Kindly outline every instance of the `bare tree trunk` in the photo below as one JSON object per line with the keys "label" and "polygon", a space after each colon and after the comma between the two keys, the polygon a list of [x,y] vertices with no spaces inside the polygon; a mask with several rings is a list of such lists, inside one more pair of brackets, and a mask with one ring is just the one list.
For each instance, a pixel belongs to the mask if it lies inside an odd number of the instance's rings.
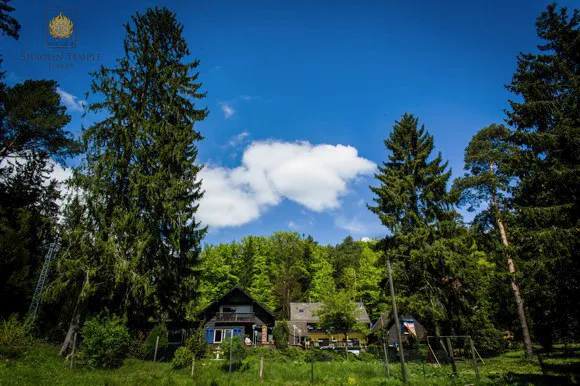
{"label": "bare tree trunk", "polygon": [[89,275],[88,271],[87,271],[79,294],[73,312],[66,336],[62,345],[59,354],[64,357],[68,352],[72,345],[72,340],[75,332],[79,325],[81,321],[81,314],[84,307],[84,294],[85,290],[89,283]]}
{"label": "bare tree trunk", "polygon": [[[493,203],[496,214],[497,222],[503,244],[507,251],[507,255],[508,269],[510,273],[510,281],[517,307],[518,315],[520,320],[524,342],[525,352],[526,358],[530,360],[533,359],[532,343],[529,332],[524,306],[519,287],[516,282],[514,275],[516,271],[514,262],[512,257],[508,250],[509,244],[504,224],[500,214],[498,200],[494,190],[493,195]],[[490,171],[493,175],[493,162],[490,166]]]}

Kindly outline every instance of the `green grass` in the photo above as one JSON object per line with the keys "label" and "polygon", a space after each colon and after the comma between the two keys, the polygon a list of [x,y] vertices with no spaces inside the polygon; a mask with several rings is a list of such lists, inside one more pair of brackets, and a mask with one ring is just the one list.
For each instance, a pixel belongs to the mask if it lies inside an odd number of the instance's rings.
{"label": "green grass", "polygon": [[[258,385],[259,358],[248,358],[246,369],[229,374],[222,368],[224,361],[203,360],[196,363],[196,376],[192,378],[188,369],[173,370],[169,363],[159,363],[153,368],[152,362],[133,359],[126,359],[122,367],[112,370],[96,370],[80,367],[69,369],[67,361],[57,355],[58,349],[53,346],[42,345],[33,348],[23,357],[17,360],[2,359],[0,363],[0,385],[7,385],[193,385]],[[476,384],[487,385],[533,385],[542,384],[554,386],[579,383],[580,363],[580,346],[575,346],[566,355],[561,349],[543,357],[544,374],[537,360],[531,361],[524,360],[522,351],[513,351],[503,355],[485,359],[486,365],[480,365],[480,380]],[[401,385],[399,363],[390,364],[392,378],[388,379],[383,364],[378,361],[347,361],[315,362],[315,385]],[[408,369],[411,385],[458,385],[475,384],[474,370],[470,362],[458,361],[459,376],[454,377],[449,364],[440,368],[420,363],[408,363]],[[310,364],[298,361],[285,363],[265,361],[263,385],[305,385],[310,383]]]}

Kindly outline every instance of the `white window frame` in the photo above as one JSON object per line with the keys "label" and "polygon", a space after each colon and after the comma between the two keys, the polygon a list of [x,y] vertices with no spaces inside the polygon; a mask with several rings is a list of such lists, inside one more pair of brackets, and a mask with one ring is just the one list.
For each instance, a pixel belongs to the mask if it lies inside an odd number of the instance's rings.
{"label": "white window frame", "polygon": [[[234,330],[232,329],[223,329],[219,328],[221,329],[214,329],[214,333],[213,340],[214,343],[221,343],[226,339],[228,338],[228,331],[229,333],[229,337],[232,337],[234,332]],[[221,340],[219,341],[216,340],[216,335],[217,331],[220,331],[221,333]]]}

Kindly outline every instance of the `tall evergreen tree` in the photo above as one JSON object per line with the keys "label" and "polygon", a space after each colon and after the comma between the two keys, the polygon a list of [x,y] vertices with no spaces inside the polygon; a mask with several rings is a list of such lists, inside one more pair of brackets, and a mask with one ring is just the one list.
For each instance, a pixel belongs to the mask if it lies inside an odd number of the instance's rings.
{"label": "tall evergreen tree", "polygon": [[437,334],[444,332],[449,333],[471,328],[477,318],[485,318],[485,312],[481,310],[481,300],[475,295],[479,285],[477,263],[480,257],[470,249],[471,243],[465,239],[466,230],[456,225],[457,215],[452,208],[446,186],[451,175],[440,154],[432,158],[434,147],[433,137],[425,130],[424,126],[418,127],[418,118],[406,113],[401,120],[396,122],[385,144],[390,154],[375,176],[380,185],[371,188],[376,206],[369,206],[391,233],[376,246],[389,255],[394,262],[395,278],[400,285],[398,294],[401,300],[401,311],[411,313],[422,319]]}
{"label": "tall evergreen tree", "polygon": [[133,16],[125,28],[124,55],[114,68],[103,68],[94,73],[90,91],[101,99],[88,107],[91,113],[105,112],[107,117],[82,132],[87,159],[75,175],[74,184],[83,191],[93,234],[94,267],[100,267],[100,274],[112,276],[105,287],[110,293],[110,309],[128,316],[130,322],[136,322],[146,317],[184,319],[187,303],[195,299],[196,270],[201,240],[206,231],[194,218],[202,195],[201,182],[197,176],[202,166],[197,163],[197,143],[203,138],[194,125],[206,117],[208,110],[198,108],[194,102],[206,96],[200,90],[197,71],[198,61],[188,62],[189,48],[183,36],[183,27],[167,8],[154,8]]}
{"label": "tall evergreen tree", "polygon": [[508,170],[506,162],[508,158],[513,156],[515,148],[508,140],[511,133],[504,125],[492,125],[481,130],[473,137],[465,151],[465,168],[467,172],[465,176],[456,180],[453,187],[460,195],[460,201],[473,206],[478,206],[483,202],[488,204],[489,215],[493,218],[505,250],[507,265],[510,275],[510,283],[515,299],[523,337],[527,359],[533,359],[532,345],[522,296],[515,277],[516,270],[513,255],[513,249],[510,250],[510,244],[504,219],[505,215],[505,203],[507,199],[506,194],[513,180]]}
{"label": "tall evergreen tree", "polygon": [[512,139],[517,148],[510,160],[513,174],[519,182],[514,188],[512,193],[519,226],[515,230],[515,236],[524,253],[534,262],[530,292],[533,296],[532,302],[539,306],[533,310],[536,336],[546,348],[551,347],[554,332],[571,327],[568,332],[577,330],[580,319],[579,306],[576,295],[580,290],[578,275],[579,262],[578,255],[580,235],[578,188],[580,180],[580,14],[577,8],[569,15],[567,8],[558,9],[553,3],[538,18],[536,24],[538,36],[545,42],[538,46],[539,54],[519,54],[517,69],[507,88],[519,98],[510,102],[507,122],[516,129]]}

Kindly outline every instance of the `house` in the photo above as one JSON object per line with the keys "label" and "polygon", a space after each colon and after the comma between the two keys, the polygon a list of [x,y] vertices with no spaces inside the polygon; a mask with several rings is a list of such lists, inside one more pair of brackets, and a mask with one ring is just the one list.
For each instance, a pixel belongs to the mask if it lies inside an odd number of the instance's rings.
{"label": "house", "polygon": [[[344,337],[342,333],[333,332],[318,328],[319,317],[315,314],[323,303],[318,302],[312,303],[290,303],[290,319],[288,323],[290,331],[289,344],[298,344],[304,341],[307,336],[310,339],[315,347],[331,346],[345,346]],[[366,344],[366,337],[361,331],[353,331],[348,333],[349,346],[358,346],[362,344]],[[357,303],[358,317],[358,321],[368,327],[372,326],[367,312],[362,302]]]}
{"label": "house", "polygon": [[[427,332],[423,325],[412,316],[409,315],[399,316],[399,321],[402,334],[403,343],[408,343],[411,341],[417,341],[425,339],[427,335]],[[379,319],[371,328],[371,333],[376,334],[381,330],[387,329],[387,346],[393,346],[398,345],[397,331],[395,326],[394,319],[391,314],[383,313]]]}
{"label": "house", "polygon": [[211,304],[198,314],[198,319],[205,321],[204,329],[207,343],[212,344],[219,344],[227,338],[240,335],[243,337],[247,336],[254,342],[264,344],[271,341],[271,330],[275,322],[275,317],[267,308],[262,305],[255,299],[239,287],[235,286],[225,294],[211,303]]}

